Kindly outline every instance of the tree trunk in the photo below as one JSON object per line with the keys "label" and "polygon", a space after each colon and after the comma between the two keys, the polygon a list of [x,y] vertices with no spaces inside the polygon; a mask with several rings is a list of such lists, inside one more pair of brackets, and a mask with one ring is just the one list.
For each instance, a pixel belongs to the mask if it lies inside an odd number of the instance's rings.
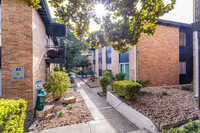
{"label": "tree trunk", "polygon": [[83,77],[83,73],[84,67],[82,67],[82,79]]}
{"label": "tree trunk", "polygon": [[86,79],[87,77],[87,65],[86,67]]}

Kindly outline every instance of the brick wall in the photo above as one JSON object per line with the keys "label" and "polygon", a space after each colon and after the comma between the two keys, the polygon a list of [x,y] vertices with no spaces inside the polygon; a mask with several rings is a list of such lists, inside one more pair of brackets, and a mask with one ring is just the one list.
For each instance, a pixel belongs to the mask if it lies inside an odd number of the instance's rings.
{"label": "brick wall", "polygon": [[115,49],[111,48],[111,54],[112,52],[111,57],[111,68],[112,66],[111,70],[112,68],[112,73],[115,74],[116,74],[120,72],[119,63],[119,52],[114,50]]}
{"label": "brick wall", "polygon": [[[2,30],[2,94],[3,98],[9,99],[13,99],[24,98],[27,102],[28,100],[28,109],[34,108],[33,107],[35,103],[33,93],[34,90],[35,92],[35,88],[33,88],[33,46],[32,37],[33,39],[32,32],[32,8],[31,8],[24,4],[24,0],[1,0],[2,16],[2,26],[1,24]],[[25,67],[25,80],[23,81],[12,81],[12,67]]]}
{"label": "brick wall", "polygon": [[102,48],[102,71],[105,70],[106,70],[106,47]]}
{"label": "brick wall", "polygon": [[33,36],[33,94],[35,96],[33,102],[36,101],[36,90],[35,92],[36,85],[36,81],[41,80],[42,80],[44,84],[46,76],[46,64],[45,62],[47,38],[46,37],[46,31],[45,26],[40,17],[38,13],[35,9],[32,10],[32,14],[33,32],[32,30]]}
{"label": "brick wall", "polygon": [[140,43],[137,47],[137,79],[140,80],[150,80],[152,84],[152,85],[156,86],[161,85],[168,85],[179,84],[179,28],[167,27],[168,26],[157,25],[157,32],[158,33],[153,36],[148,36],[143,34]]}

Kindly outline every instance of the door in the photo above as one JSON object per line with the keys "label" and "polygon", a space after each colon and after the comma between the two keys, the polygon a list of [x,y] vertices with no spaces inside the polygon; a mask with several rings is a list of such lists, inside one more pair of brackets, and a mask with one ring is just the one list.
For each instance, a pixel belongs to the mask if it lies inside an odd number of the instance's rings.
{"label": "door", "polygon": [[125,74],[125,80],[129,80],[129,64],[120,64],[120,72]]}

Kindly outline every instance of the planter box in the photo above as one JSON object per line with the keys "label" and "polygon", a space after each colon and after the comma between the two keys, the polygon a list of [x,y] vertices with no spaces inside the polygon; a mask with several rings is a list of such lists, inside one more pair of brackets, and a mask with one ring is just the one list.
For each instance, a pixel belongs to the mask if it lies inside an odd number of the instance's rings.
{"label": "planter box", "polygon": [[107,95],[107,102],[119,112],[124,116],[131,122],[141,129],[145,129],[150,131],[152,133],[157,133],[159,130],[158,129],[152,121],[148,118],[134,109],[130,107],[130,106],[123,102],[118,98],[115,96],[110,92],[108,92]]}

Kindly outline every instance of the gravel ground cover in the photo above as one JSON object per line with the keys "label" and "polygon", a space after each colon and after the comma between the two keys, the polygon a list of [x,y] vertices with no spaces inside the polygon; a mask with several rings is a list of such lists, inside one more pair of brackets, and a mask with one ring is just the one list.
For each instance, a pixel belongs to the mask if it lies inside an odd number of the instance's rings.
{"label": "gravel ground cover", "polygon": [[100,87],[99,78],[96,78],[94,82],[91,82],[93,81],[89,79],[91,78],[82,78],[82,82],[83,81],[91,88]]}
{"label": "gravel ground cover", "polygon": [[181,91],[180,86],[176,87],[151,87],[143,88],[141,92],[137,97],[135,101],[130,101],[120,97],[121,100],[126,103],[133,108],[144,115],[152,120],[156,125],[166,123],[171,123],[187,119],[187,118],[191,118],[200,114],[200,113],[196,108],[198,107],[198,103],[197,99],[194,99],[194,93],[189,91],[182,90]]}
{"label": "gravel ground cover", "polygon": [[[55,105],[55,107],[53,113],[48,115],[45,117],[39,120],[38,124],[37,125],[37,130],[43,130],[58,127],[63,126],[70,125],[74,124],[87,122],[93,120],[93,118],[89,110],[88,109],[86,104],[84,100],[79,92],[69,92],[67,96],[65,97],[69,97],[73,96],[76,97],[76,102],[70,105],[73,105],[71,106],[67,105],[62,103],[62,99],[58,101],[54,101],[51,99],[53,99],[51,95],[47,95],[46,100],[46,104],[49,105]],[[59,112],[62,111],[62,115],[59,116]],[[69,108],[72,107],[71,109]]]}

